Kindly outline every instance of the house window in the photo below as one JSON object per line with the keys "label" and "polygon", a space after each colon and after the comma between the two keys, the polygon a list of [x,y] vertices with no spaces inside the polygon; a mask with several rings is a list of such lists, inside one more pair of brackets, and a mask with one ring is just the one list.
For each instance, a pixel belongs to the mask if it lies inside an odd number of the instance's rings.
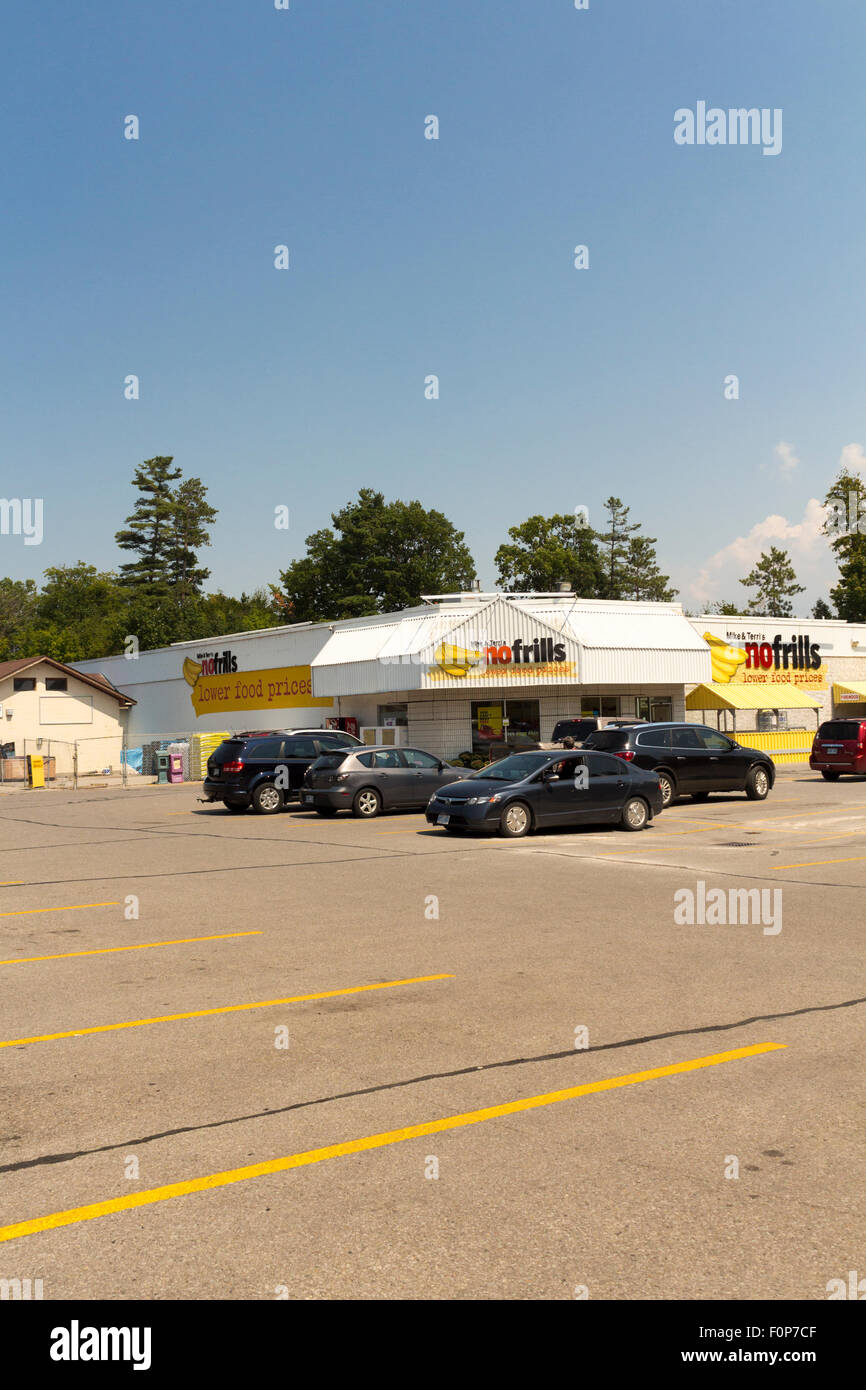
{"label": "house window", "polygon": [[15,693],[35,690],[36,686],[35,678],[13,678],[13,690]]}
{"label": "house window", "polygon": [[67,678],[47,677],[45,683],[46,691],[66,692],[68,684]]}

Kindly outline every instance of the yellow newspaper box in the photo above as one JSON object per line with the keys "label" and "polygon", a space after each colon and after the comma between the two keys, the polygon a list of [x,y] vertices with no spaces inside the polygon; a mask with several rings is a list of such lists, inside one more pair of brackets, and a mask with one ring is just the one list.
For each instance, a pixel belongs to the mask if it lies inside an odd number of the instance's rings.
{"label": "yellow newspaper box", "polygon": [[34,788],[39,787],[44,788],[45,784],[44,757],[40,755],[31,755],[29,760],[30,768],[30,786]]}

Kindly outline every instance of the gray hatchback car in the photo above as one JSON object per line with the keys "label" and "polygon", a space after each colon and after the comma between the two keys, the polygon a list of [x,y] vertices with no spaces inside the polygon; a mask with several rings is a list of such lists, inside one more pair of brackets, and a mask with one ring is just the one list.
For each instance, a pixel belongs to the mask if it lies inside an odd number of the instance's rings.
{"label": "gray hatchback car", "polygon": [[421,749],[380,745],[361,748],[339,749],[322,754],[306,771],[300,790],[300,810],[314,810],[323,817],[335,816],[340,809],[350,810],[358,818],[372,818],[384,810],[422,809],[440,787],[455,780],[455,767],[441,759]]}

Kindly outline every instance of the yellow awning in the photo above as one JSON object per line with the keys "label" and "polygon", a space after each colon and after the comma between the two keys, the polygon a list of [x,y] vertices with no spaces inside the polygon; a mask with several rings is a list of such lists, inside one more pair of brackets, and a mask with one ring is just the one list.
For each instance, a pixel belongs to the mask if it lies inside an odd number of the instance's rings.
{"label": "yellow awning", "polygon": [[866,682],[849,682],[834,684],[833,691],[834,703],[853,703],[866,702]]}
{"label": "yellow awning", "polygon": [[686,708],[691,711],[731,709],[736,710],[757,709],[820,708],[820,702],[793,684],[781,683],[773,685],[711,682],[697,686],[686,698]]}

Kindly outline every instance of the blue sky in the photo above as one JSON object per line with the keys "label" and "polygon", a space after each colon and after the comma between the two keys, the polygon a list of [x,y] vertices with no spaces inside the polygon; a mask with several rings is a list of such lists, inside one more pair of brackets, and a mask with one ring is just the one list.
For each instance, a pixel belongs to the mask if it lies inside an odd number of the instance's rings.
{"label": "blue sky", "polygon": [[[220,514],[206,558],[214,586],[233,593],[268,581],[304,550],[304,539],[365,485],[441,509],[465,532],[485,588],[495,581],[494,553],[513,523],[586,504],[596,525],[611,491],[630,504],[689,608],[706,598],[744,598],[736,580],[771,542],[790,548],[811,604],[836,572],[817,530],[817,508],[842,458],[864,466],[863,247],[863,0],[726,0],[724,7],[685,0],[592,0],[586,12],[563,0],[294,0],[286,13],[267,0],[92,0],[87,6],[15,6],[4,19],[4,214],[0,237],[3,496],[44,497],[44,543],[0,536],[0,573],[38,578],[45,566],[85,560],[110,569],[122,559],[112,539],[135,499],[129,478],[141,459],[164,453],[205,482]],[[783,109],[783,148],[676,146],[673,112],[697,104]],[[290,270],[274,270],[274,246],[290,246]],[[291,530],[274,530],[273,508],[290,507]],[[141,399],[124,400],[126,374],[140,376]],[[140,140],[123,139],[125,115],[140,117]],[[573,269],[575,244],[589,246],[589,270]],[[740,400],[724,399],[726,374],[739,375]],[[424,399],[424,378],[439,375],[440,400]],[[426,115],[439,116],[440,140],[424,139]]]}

